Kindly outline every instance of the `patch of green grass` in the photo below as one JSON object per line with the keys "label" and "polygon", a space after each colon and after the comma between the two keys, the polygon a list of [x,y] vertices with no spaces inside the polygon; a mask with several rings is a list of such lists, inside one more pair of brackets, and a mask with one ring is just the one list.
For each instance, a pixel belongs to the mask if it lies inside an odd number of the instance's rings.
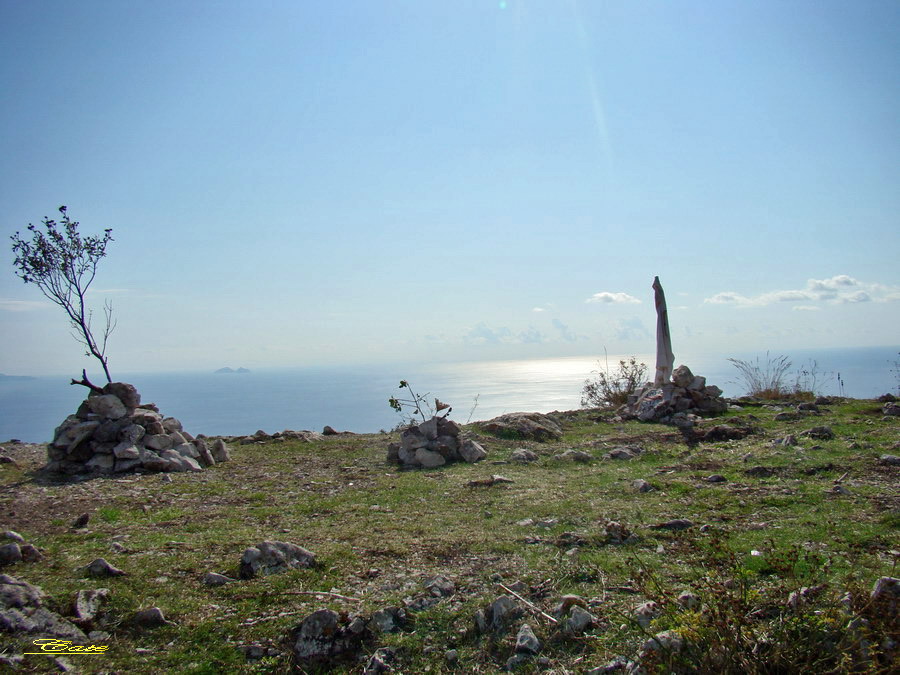
{"label": "patch of green grass", "polygon": [[[287,655],[247,663],[237,646],[251,642],[280,646],[283,637],[305,615],[322,607],[366,615],[421,592],[426,578],[442,573],[457,584],[457,595],[416,616],[410,631],[380,636],[371,646],[396,646],[402,672],[450,671],[442,654],[452,647],[460,655],[455,672],[496,672],[512,653],[514,635],[482,637],[471,633],[473,612],[504,592],[496,583],[524,582],[523,596],[547,612],[564,592],[585,597],[601,626],[576,640],[557,634],[547,620],[528,613],[526,618],[544,642],[551,669],[574,672],[598,666],[619,654],[635,657],[650,631],[675,628],[691,640],[684,657],[708,672],[756,672],[749,656],[763,649],[772,663],[834,668],[841,653],[852,659],[859,645],[834,633],[837,601],[847,589],[865,598],[878,576],[896,574],[889,551],[897,547],[896,474],[875,461],[882,448],[900,440],[900,428],[871,413],[871,401],[832,404],[830,414],[793,421],[775,421],[776,410],[750,405],[711,423],[751,424],[757,431],[743,440],[688,446],[674,429],[657,425],[599,422],[597,410],[562,414],[563,440],[545,443],[482,437],[489,459],[476,465],[452,464],[433,471],[400,471],[384,462],[386,444],[397,435],[360,435],[310,443],[288,442],[232,447],[233,461],[195,475],[137,476],[125,483],[99,478],[87,486],[22,484],[17,495],[37,505],[6,525],[25,533],[45,552],[45,564],[16,566],[9,571],[43,587],[63,607],[79,588],[110,587],[107,625],[115,649],[101,666],[109,671],[164,672],[286,672]],[[318,567],[212,588],[199,581],[208,570],[236,576],[242,550],[265,539],[282,539],[314,551]],[[136,632],[127,621],[136,609],[158,605],[176,625]],[[801,441],[801,447],[774,447],[771,440],[827,423],[837,435],[833,441]],[[105,557],[128,575],[102,581],[87,579],[77,571],[96,557]],[[665,610],[648,630],[638,627],[630,614],[634,606],[652,598]],[[789,592],[820,585],[825,589],[802,612],[786,613]],[[617,520],[636,535],[628,544],[607,544],[602,526]],[[640,443],[645,453],[627,462],[601,459],[610,448]],[[532,447],[542,459],[530,465],[502,464],[516,447]],[[674,598],[691,588],[704,599],[705,611],[681,610]],[[596,458],[586,465],[549,459],[570,448],[584,450]],[[695,527],[675,533],[650,527],[673,518],[690,518]],[[684,660],[647,665],[649,672],[690,671]],[[87,530],[71,532],[69,522],[87,509],[93,514]],[[479,488],[468,484],[498,473],[514,482]],[[753,465],[774,468],[775,476],[759,478],[744,473]],[[630,484],[641,477],[658,489],[638,494]],[[843,475],[850,494],[833,493],[834,482]],[[728,482],[710,485],[703,478],[722,473]],[[547,527],[516,524],[526,519],[549,522]],[[355,600],[307,594],[315,591],[335,593]],[[136,646],[151,650],[138,657]]]}

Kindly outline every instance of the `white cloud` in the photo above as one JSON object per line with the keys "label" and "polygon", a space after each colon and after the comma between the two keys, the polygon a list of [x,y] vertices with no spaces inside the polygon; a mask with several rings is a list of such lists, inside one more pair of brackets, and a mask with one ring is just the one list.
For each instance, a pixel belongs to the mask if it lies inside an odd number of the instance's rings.
{"label": "white cloud", "polygon": [[559,333],[562,339],[568,342],[575,342],[577,339],[577,335],[565,324],[558,319],[553,319],[552,323]]}
{"label": "white cloud", "polygon": [[792,310],[797,311],[820,311],[820,307],[803,305],[793,306]]}
{"label": "white cloud", "polygon": [[531,312],[538,313],[546,311],[544,308],[538,307],[534,307]]}
{"label": "white cloud", "polygon": [[505,327],[494,329],[490,328],[484,322],[480,322],[463,337],[464,342],[468,344],[495,344],[503,342],[510,342],[512,335],[510,329]]}
{"label": "white cloud", "polygon": [[854,303],[869,302],[873,299],[868,292],[861,290],[845,296],[839,298],[840,302],[845,303]]}
{"label": "white cloud", "polygon": [[854,304],[868,302],[886,302],[900,300],[900,288],[876,283],[862,282],[848,275],[839,275],[826,279],[809,279],[804,289],[791,289],[766,292],[750,297],[729,291],[721,292],[703,300],[707,304],[729,304],[741,307],[766,306],[774,303],[787,302],[807,303],[794,309],[809,310],[814,307],[808,303],[828,301],[832,304]]}
{"label": "white cloud", "polygon": [[606,291],[593,294],[586,302],[591,303],[618,304],[640,304],[640,300],[624,292],[610,292]]}
{"label": "white cloud", "polygon": [[533,326],[529,326],[528,330],[520,332],[518,336],[518,341],[524,344],[541,344],[545,342],[545,339],[542,333]]}
{"label": "white cloud", "polygon": [[639,317],[631,317],[627,319],[617,321],[613,327],[617,338],[623,341],[631,341],[638,340],[649,337],[650,334],[643,322]]}
{"label": "white cloud", "polygon": [[704,299],[704,303],[713,304],[725,304],[748,305],[754,304],[751,299],[733,292],[721,292],[709,298]]}
{"label": "white cloud", "polygon": [[816,298],[810,293],[798,290],[783,290],[761,295],[758,299],[759,304],[769,304],[773,302],[798,302],[815,300]]}
{"label": "white cloud", "polygon": [[832,291],[855,286],[859,284],[857,280],[847,275],[838,275],[828,279],[820,280],[812,279],[808,280],[807,286],[810,290],[825,291]]}
{"label": "white cloud", "polygon": [[49,302],[37,301],[25,301],[4,299],[0,299],[0,311],[21,312],[40,310],[45,309],[51,306]]}

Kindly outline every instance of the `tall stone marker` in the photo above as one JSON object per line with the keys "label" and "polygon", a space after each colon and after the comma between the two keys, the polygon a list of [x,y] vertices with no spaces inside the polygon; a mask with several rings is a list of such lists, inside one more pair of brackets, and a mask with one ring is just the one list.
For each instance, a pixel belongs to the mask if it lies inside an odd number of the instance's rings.
{"label": "tall stone marker", "polygon": [[654,385],[659,388],[670,382],[674,364],[674,357],[671,346],[671,339],[668,321],[666,301],[663,289],[657,275],[654,279],[652,287],[655,292],[655,302],[657,314],[657,346],[656,367]]}

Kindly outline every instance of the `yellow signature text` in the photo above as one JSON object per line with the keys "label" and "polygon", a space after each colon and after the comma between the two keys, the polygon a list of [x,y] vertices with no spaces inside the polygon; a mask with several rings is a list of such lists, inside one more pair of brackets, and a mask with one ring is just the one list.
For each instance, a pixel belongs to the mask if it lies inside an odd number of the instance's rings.
{"label": "yellow signature text", "polygon": [[65,654],[92,653],[94,654],[106,652],[110,646],[106,645],[78,645],[69,640],[62,640],[47,638],[45,639],[34,639],[32,643],[41,648],[41,652],[27,652],[27,654],[46,654],[50,653],[57,654],[63,653]]}

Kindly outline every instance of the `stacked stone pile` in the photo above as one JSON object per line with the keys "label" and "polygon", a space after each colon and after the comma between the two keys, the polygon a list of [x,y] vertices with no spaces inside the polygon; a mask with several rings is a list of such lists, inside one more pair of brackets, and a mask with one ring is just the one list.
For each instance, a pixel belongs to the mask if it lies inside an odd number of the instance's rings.
{"label": "stacked stone pile", "polygon": [[697,414],[714,414],[723,412],[728,409],[728,404],[722,397],[722,390],[714,385],[707,385],[705,376],[695,376],[687,366],[681,365],[673,371],[671,380],[660,387],[648,382],[628,399],[628,403],[623,407],[622,416],[639,420],[674,424],[680,426],[691,426]]}
{"label": "stacked stone pile", "polygon": [[120,473],[139,470],[156,472],[163,471],[195,471],[229,459],[228,448],[220,438],[208,445],[204,438],[196,438],[184,430],[180,421],[171,417],[164,417],[155,404],[141,404],[141,397],[133,385],[116,382],[107,384],[101,391],[92,391],[74,415],[70,415],[55,431],[53,440],[48,446],[48,471],[69,474],[97,472],[102,473]]}
{"label": "stacked stone pile", "polygon": [[487,453],[479,444],[472,440],[460,438],[460,426],[445,417],[436,416],[417,425],[410,426],[401,433],[401,444],[391,443],[388,448],[388,462],[411,468],[433,468],[454,461],[462,461],[473,463],[484,459]]}

